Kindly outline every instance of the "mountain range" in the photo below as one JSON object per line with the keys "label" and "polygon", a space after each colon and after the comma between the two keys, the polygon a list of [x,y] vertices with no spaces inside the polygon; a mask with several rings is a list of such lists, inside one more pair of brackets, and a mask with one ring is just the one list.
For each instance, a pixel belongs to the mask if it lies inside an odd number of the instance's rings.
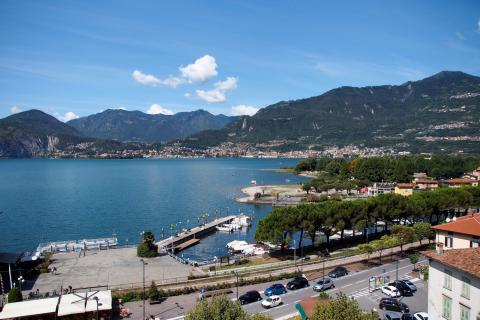
{"label": "mountain range", "polygon": [[170,140],[179,139],[193,133],[208,129],[220,128],[235,118],[222,115],[215,116],[204,110],[178,113],[174,115],[150,115],[139,111],[109,110],[83,118],[81,118],[64,123],[54,117],[39,110],[31,110],[15,114],[0,120],[0,158],[11,157],[19,158],[28,157],[46,157],[59,150],[79,151],[83,154],[95,154],[99,152],[114,151],[126,149],[133,150],[145,148],[145,144],[156,143],[163,143]]}
{"label": "mountain range", "polygon": [[331,90],[321,95],[304,99],[278,102],[262,109],[252,116],[243,116],[219,130],[208,130],[193,135],[181,142],[186,146],[199,147],[218,145],[224,142],[246,142],[269,148],[292,149],[321,148],[330,145],[338,145],[391,146],[397,149],[408,150],[415,152],[451,150],[480,151],[480,77],[469,75],[462,72],[444,71],[422,80],[407,82],[401,85],[389,85],[361,87],[342,87]]}
{"label": "mountain range", "polygon": [[164,143],[176,139],[180,139],[201,131],[209,129],[219,129],[237,118],[223,115],[214,115],[204,110],[198,110],[190,112],[181,112],[173,115],[155,114],[147,114],[140,111],[128,111],[119,109],[115,110],[109,109],[100,113],[72,120],[66,124],[78,130],[82,135],[95,138],[116,140],[124,142],[157,143]]}
{"label": "mountain range", "polygon": [[372,86],[359,88],[355,87],[341,87],[310,98],[275,103],[260,110],[253,116],[230,117],[222,115],[215,116],[203,110],[178,113],[174,115],[150,115],[139,111],[109,110],[65,123],[39,110],[32,110],[15,114],[0,120],[0,157],[42,157],[51,155],[53,151],[78,150],[87,155],[108,151],[134,150],[149,149],[148,145],[156,143],[153,148],[161,148],[161,144],[169,141],[177,145],[194,148],[204,148],[228,142],[235,143],[248,143],[259,149],[272,149],[282,151],[300,149],[321,149],[327,146],[357,145],[367,147],[390,147],[398,151],[423,152],[453,152],[480,153],[480,77],[458,72],[444,71],[419,81],[412,81],[399,85]]}

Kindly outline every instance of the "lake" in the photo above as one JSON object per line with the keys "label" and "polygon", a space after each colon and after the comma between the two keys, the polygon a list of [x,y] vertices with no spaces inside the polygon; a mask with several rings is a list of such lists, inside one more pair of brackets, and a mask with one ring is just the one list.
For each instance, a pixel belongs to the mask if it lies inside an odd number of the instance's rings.
{"label": "lake", "polygon": [[198,261],[226,254],[225,243],[235,239],[253,240],[256,222],[272,209],[268,206],[257,206],[236,203],[234,199],[242,194],[240,189],[249,185],[251,180],[256,180],[258,184],[280,184],[300,182],[306,179],[292,174],[274,172],[276,168],[295,165],[299,160],[293,159],[227,159],[84,160],[52,160],[46,159],[0,160],[0,213],[0,251],[33,250],[41,242],[117,236],[121,244],[139,243],[143,230],[152,230],[157,239],[170,236],[169,223],[177,224],[181,229],[196,226],[201,212],[206,212],[210,218],[242,212],[254,218],[254,225],[246,232],[238,232],[231,234],[217,233],[202,239],[200,244],[181,252],[184,256]]}

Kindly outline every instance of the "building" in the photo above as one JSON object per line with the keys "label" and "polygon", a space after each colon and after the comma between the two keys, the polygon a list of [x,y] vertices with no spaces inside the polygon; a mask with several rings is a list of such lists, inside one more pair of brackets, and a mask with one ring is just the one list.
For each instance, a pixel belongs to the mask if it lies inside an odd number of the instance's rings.
{"label": "building", "polygon": [[437,225],[432,227],[436,233],[436,240],[437,246],[445,250],[454,249],[459,249],[475,247],[479,247],[480,231],[480,213],[473,213],[468,215],[456,218],[454,218],[445,224]]}
{"label": "building", "polygon": [[379,183],[374,183],[372,187],[368,187],[368,196],[376,196],[382,194],[386,194],[394,192],[395,185],[394,183],[386,182],[383,182]]}
{"label": "building", "polygon": [[445,251],[442,250],[422,252],[429,260],[428,299],[428,314],[434,319],[457,320],[480,320],[480,248],[476,248],[456,249]]}
{"label": "building", "polygon": [[414,190],[414,185],[410,183],[397,183],[395,186],[394,193],[397,194],[404,196],[409,196],[413,194]]}
{"label": "building", "polygon": [[422,178],[415,178],[412,182],[413,185],[414,183],[415,188],[421,190],[434,190],[438,188],[440,186],[439,185],[438,181],[430,179]]}
{"label": "building", "polygon": [[98,319],[102,319],[106,320],[111,319],[112,313],[112,298],[110,289],[105,291],[100,291],[76,293],[66,294],[58,297],[30,300],[12,303],[7,303],[0,314],[0,320],[13,319],[33,320],[42,319],[91,319],[96,318],[98,311]]}
{"label": "building", "polygon": [[475,187],[479,185],[479,181],[468,178],[457,178],[453,179],[450,179],[446,181],[449,187],[454,188],[458,188],[466,186],[475,186]]}

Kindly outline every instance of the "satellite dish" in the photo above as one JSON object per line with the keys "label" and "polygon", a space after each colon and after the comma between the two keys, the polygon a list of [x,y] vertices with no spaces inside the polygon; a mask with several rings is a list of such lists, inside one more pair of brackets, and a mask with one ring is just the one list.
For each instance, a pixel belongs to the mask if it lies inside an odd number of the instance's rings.
{"label": "satellite dish", "polygon": [[452,220],[455,221],[458,219],[455,217],[454,216]]}
{"label": "satellite dish", "polygon": [[447,223],[450,222],[450,218],[446,218],[446,221]]}

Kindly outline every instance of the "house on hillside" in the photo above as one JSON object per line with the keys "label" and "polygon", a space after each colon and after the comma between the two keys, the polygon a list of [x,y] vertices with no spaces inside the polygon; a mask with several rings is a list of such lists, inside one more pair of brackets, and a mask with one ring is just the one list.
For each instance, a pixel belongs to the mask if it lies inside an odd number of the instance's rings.
{"label": "house on hillside", "polygon": [[455,179],[450,179],[446,181],[449,187],[454,188],[458,188],[466,186],[473,186],[475,187],[479,185],[479,182],[480,181],[469,178],[453,178]]}
{"label": "house on hillside", "polygon": [[430,179],[426,178],[415,178],[412,182],[412,183],[416,189],[424,191],[425,190],[434,190],[438,188],[439,186],[439,184],[437,180]]}
{"label": "house on hillside", "polygon": [[429,260],[428,299],[428,314],[434,319],[457,320],[480,320],[480,247],[475,248],[457,249],[445,251],[442,250],[422,252]]}
{"label": "house on hillside", "polygon": [[393,193],[395,188],[395,183],[387,182],[380,182],[378,183],[374,183],[372,187],[368,187],[368,196],[372,196],[374,197],[383,194]]}
{"label": "house on hillside", "polygon": [[395,186],[394,193],[397,194],[404,196],[409,196],[413,194],[414,190],[414,185],[410,183],[397,183]]}
{"label": "house on hillside", "polygon": [[457,249],[470,248],[479,247],[480,233],[480,213],[474,213],[461,217],[451,219],[453,220],[446,219],[449,221],[445,224],[437,225],[432,227],[436,233],[436,238],[437,248],[441,248],[442,250]]}

